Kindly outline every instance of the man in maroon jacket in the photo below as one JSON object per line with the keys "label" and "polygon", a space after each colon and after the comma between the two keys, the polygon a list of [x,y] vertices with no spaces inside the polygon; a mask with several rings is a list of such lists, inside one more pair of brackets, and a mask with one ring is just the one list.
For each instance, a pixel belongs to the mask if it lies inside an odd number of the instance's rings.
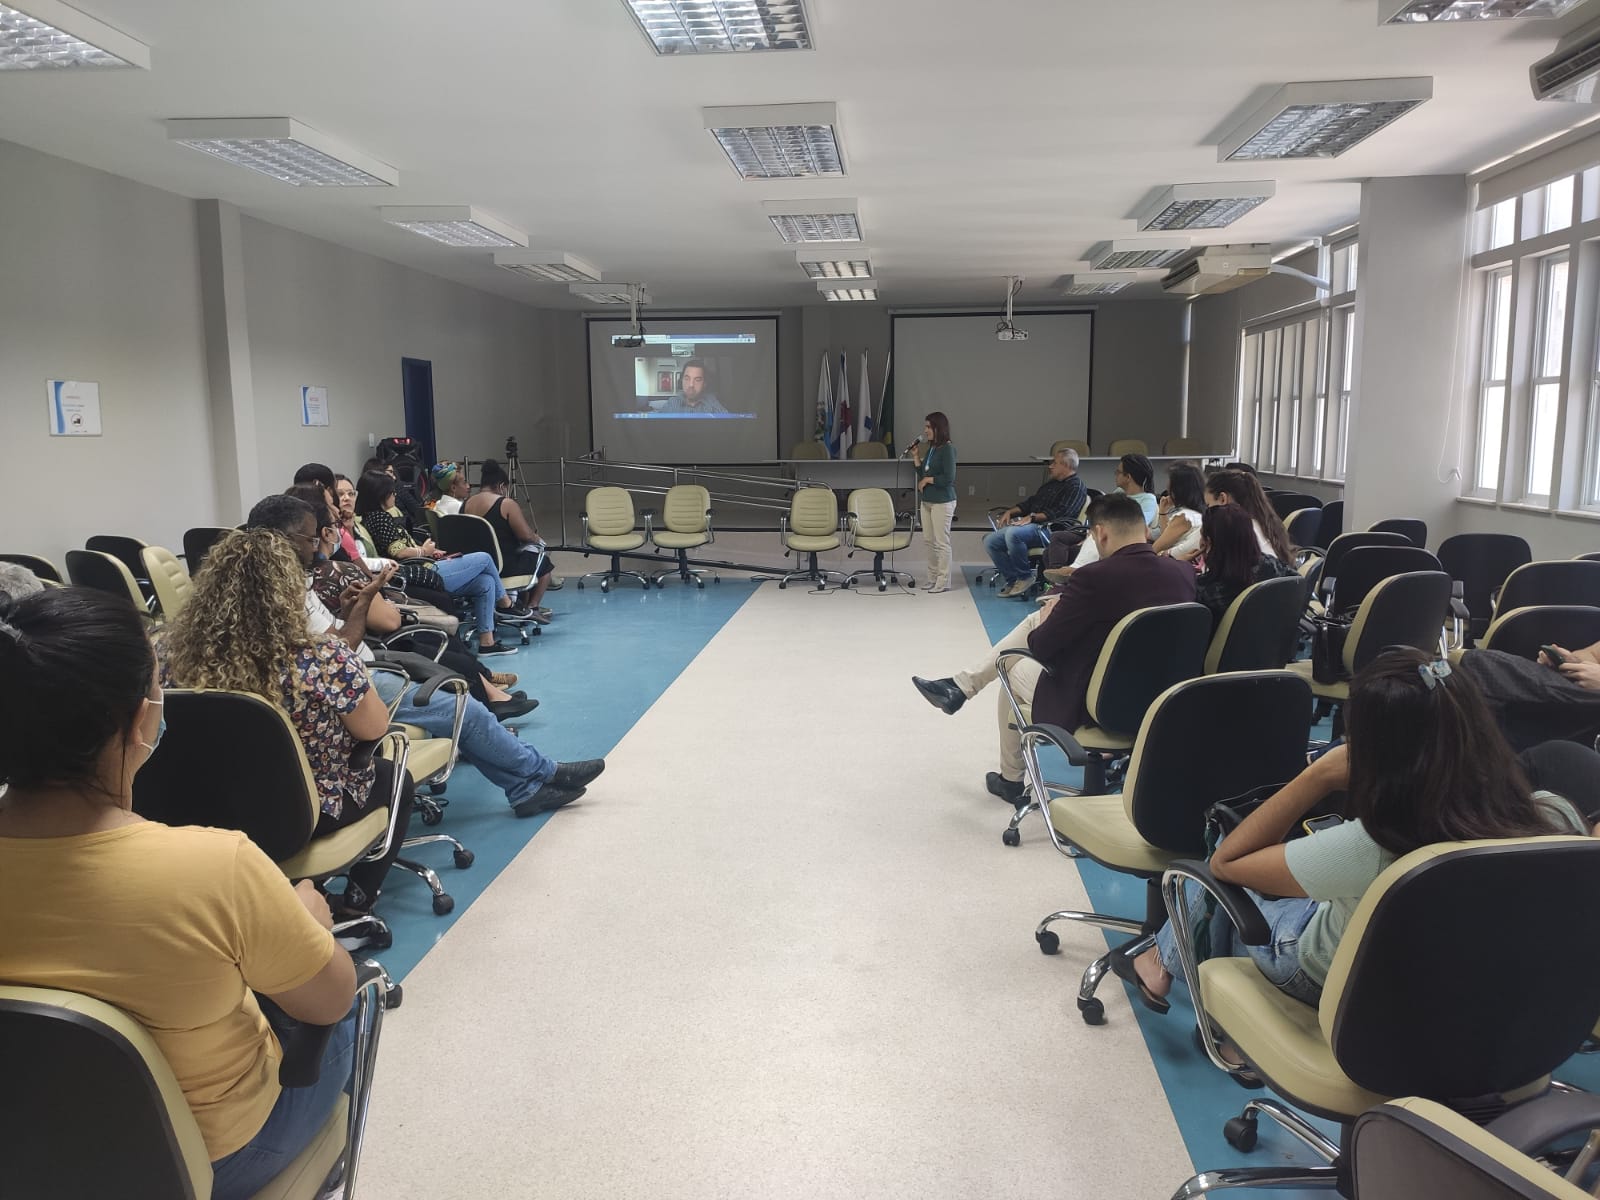
{"label": "man in maroon jacket", "polygon": [[[1137,609],[1195,601],[1195,573],[1191,565],[1155,554],[1149,544],[1143,509],[1129,496],[1111,494],[1093,501],[1086,516],[1101,559],[1073,573],[1061,593],[1046,600],[1039,613],[1012,632],[1019,636],[1032,621],[1025,645],[1052,670],[1047,676],[1030,660],[1013,660],[1008,667],[1013,690],[1033,721],[1057,725],[1072,731],[1086,723],[1086,692],[1104,643],[1117,622]],[[1021,745],[1010,704],[1003,693],[996,698],[1002,770],[987,774],[988,791],[1015,804],[1024,793]],[[977,679],[988,672],[967,673],[967,679],[913,680],[921,693],[934,705],[952,714],[981,686]],[[1007,637],[997,648],[1020,644],[1020,638]]]}

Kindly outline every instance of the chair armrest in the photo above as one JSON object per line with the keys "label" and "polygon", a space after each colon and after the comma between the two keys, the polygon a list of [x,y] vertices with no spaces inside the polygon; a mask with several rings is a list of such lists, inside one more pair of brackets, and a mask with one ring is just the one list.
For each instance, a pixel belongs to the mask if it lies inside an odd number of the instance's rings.
{"label": "chair armrest", "polygon": [[1063,751],[1071,765],[1082,767],[1089,761],[1089,754],[1076,740],[1073,735],[1061,727],[1049,724],[1031,724],[1024,727],[1019,731],[1021,736],[1026,737],[1030,735],[1050,741]]}
{"label": "chair armrest", "polygon": [[1053,673],[1051,668],[1029,650],[1024,648],[1009,648],[996,653],[996,664],[1002,666],[1012,659],[1026,660],[1031,661],[1038,665],[1043,673],[1048,675]]}
{"label": "chair armrest", "polygon": [[1572,1134],[1600,1128],[1600,1096],[1585,1092],[1552,1091],[1533,1099],[1516,1105],[1485,1126],[1485,1130],[1525,1154],[1531,1155]]}
{"label": "chair armrest", "polygon": [[278,1073],[280,1088],[303,1088],[313,1086],[319,1079],[321,1066],[334,1025],[313,1025],[302,1022],[288,1015],[268,995],[256,993],[257,1003],[283,1050]]}
{"label": "chair armrest", "polygon": [[[423,655],[437,662],[449,644],[449,635],[439,629],[421,626],[411,626],[393,634],[365,639],[384,649],[407,649],[400,643],[411,642],[410,651]],[[431,648],[427,646],[429,642],[435,643]]]}
{"label": "chair armrest", "polygon": [[1254,946],[1267,945],[1271,940],[1271,930],[1257,905],[1245,888],[1218,880],[1212,872],[1208,863],[1197,860],[1178,860],[1168,866],[1166,877],[1176,875],[1200,885],[1212,896],[1227,914],[1243,944]]}
{"label": "chair armrest", "polygon": [[457,674],[447,672],[435,676],[420,685],[412,696],[412,703],[419,706],[427,704],[441,687],[456,692],[458,696],[468,692],[469,684],[464,678]]}
{"label": "chair armrest", "polygon": [[646,536],[653,540],[653,521],[655,513],[654,509],[645,508],[639,511],[644,519]]}
{"label": "chair armrest", "polygon": [[1453,618],[1460,621],[1470,620],[1471,614],[1464,601],[1464,584],[1458,580],[1453,580],[1449,610]]}

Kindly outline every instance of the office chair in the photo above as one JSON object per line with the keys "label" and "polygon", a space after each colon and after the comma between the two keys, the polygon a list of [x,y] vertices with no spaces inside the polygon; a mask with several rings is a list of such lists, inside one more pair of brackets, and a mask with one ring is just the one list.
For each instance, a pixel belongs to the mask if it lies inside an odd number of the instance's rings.
{"label": "office chair", "polygon": [[1494,614],[1494,595],[1517,568],[1532,561],[1531,548],[1525,539],[1512,535],[1488,533],[1457,534],[1443,541],[1436,552],[1441,564],[1458,586],[1457,591],[1469,615],[1466,620],[1464,645],[1469,646],[1485,634]]}
{"label": "office chair", "polygon": [[1320,512],[1324,504],[1319,498],[1308,493],[1289,491],[1271,491],[1267,496],[1270,505],[1280,518],[1286,520],[1293,514],[1301,510],[1314,509]]}
{"label": "office chair", "polygon": [[1173,457],[1196,457],[1202,454],[1202,443],[1200,439],[1189,437],[1176,437],[1166,440],[1163,447],[1163,455]]}
{"label": "office chair", "polygon": [[582,515],[585,558],[594,550],[609,554],[611,564],[608,570],[582,575],[577,582],[578,589],[583,589],[585,579],[600,578],[600,590],[606,594],[612,584],[626,578],[637,580],[647,591],[651,585],[649,578],[642,573],[622,570],[620,562],[621,554],[642,547],[646,539],[644,534],[636,530],[632,496],[622,487],[606,486],[590,490],[585,499],[585,508]]}
{"label": "office chair", "polygon": [[1326,502],[1322,508],[1323,518],[1316,540],[1316,545],[1325,550],[1343,533],[1343,522],[1344,500]]}
{"label": "office chair", "polygon": [[1108,448],[1108,455],[1112,457],[1119,457],[1130,454],[1148,455],[1148,446],[1144,440],[1135,438],[1125,438],[1112,441]]}
{"label": "office chair", "polygon": [[[15,1080],[27,1080],[27,1087],[8,1087],[0,1098],[0,1159],[4,1160],[8,1194],[76,1200],[115,1196],[122,1200],[206,1200],[212,1192],[212,1170],[201,1132],[174,1074],[152,1035],[132,1016],[91,996],[50,988],[0,985],[0,1057]],[[404,994],[376,962],[358,962],[353,1077],[349,1094],[340,1096],[331,1115],[308,1146],[258,1196],[275,1200],[314,1200],[353,1196],[362,1152],[375,1063],[385,1009],[399,1007]],[[315,1083],[331,1027],[298,1025],[292,1035],[279,1035],[284,1054],[278,1074],[285,1087]],[[342,1176],[332,1192],[322,1187],[342,1161]]]}
{"label": "office chair", "polygon": [[170,551],[158,546],[148,546],[141,552],[145,573],[152,586],[162,620],[169,622],[175,619],[193,591],[193,585],[189,571]]}
{"label": "office chair", "polygon": [[1061,450],[1070,448],[1079,454],[1080,459],[1090,457],[1092,453],[1088,441],[1073,439],[1058,439],[1050,446],[1050,456],[1052,460]]}
{"label": "office chair", "polygon": [[[1205,854],[1205,813],[1212,804],[1294,778],[1305,766],[1305,735],[1311,719],[1312,698],[1306,683],[1288,672],[1275,670],[1212,675],[1176,683],[1157,696],[1140,725],[1120,794],[1052,797],[1042,810],[1058,849],[1064,842],[1110,870],[1146,881],[1146,912],[1138,919],[1069,909],[1050,914],[1037,925],[1034,937],[1044,955],[1059,953],[1059,935],[1049,927],[1057,921],[1070,921],[1134,935],[1117,951],[1141,954],[1167,919],[1160,886],[1162,873],[1174,860]],[[1031,725],[1022,732],[1034,750],[1023,757],[1033,786],[1048,788],[1039,772],[1037,746],[1051,743],[1074,761],[1084,755],[1073,736],[1057,726]],[[1104,1006],[1094,993],[1109,969],[1111,953],[1102,953],[1084,971],[1076,1003],[1087,1025],[1104,1024]],[[1249,730],[1241,744],[1239,730]]]}
{"label": "office chair", "polygon": [[215,544],[233,530],[220,527],[196,527],[185,531],[182,541],[184,562],[191,577],[197,574],[203,566],[205,559]]}
{"label": "office chair", "polygon": [[54,563],[45,558],[23,553],[0,553],[0,562],[8,562],[25,568],[43,582],[65,585],[66,579]]}
{"label": "office chair", "polygon": [[1324,568],[1324,594],[1327,610],[1336,614],[1348,613],[1359,607],[1361,601],[1379,580],[1395,575],[1419,571],[1443,571],[1437,558],[1425,550],[1411,545],[1366,545],[1353,547],[1342,555],[1338,572],[1334,575]]}
{"label": "office chair", "polygon": [[784,574],[778,581],[779,590],[784,589],[790,580],[799,579],[815,583],[818,591],[824,590],[830,579],[843,580],[843,573],[820,569],[817,556],[821,552],[838,549],[841,545],[840,526],[837,497],[831,489],[823,487],[800,487],[792,494],[789,512],[780,515],[780,538],[785,548],[785,556],[790,552],[805,556],[806,567]]}
{"label": "office chair", "polygon": [[819,441],[809,439],[797,443],[793,446],[789,458],[793,460],[826,460],[830,458],[827,448]]}
{"label": "office chair", "polygon": [[849,588],[858,578],[869,577],[875,580],[879,591],[886,591],[889,581],[914,586],[915,580],[911,573],[892,569],[886,574],[884,568],[884,555],[906,549],[912,541],[911,532],[898,530],[893,502],[888,492],[882,489],[861,489],[850,492],[847,501],[847,557],[852,557],[857,548],[874,553],[872,569],[855,571],[845,577],[842,585]]}
{"label": "office chair", "polygon": [[1574,560],[1581,561],[1600,561],[1600,552],[1588,552],[1573,556]]}
{"label": "office chair", "polygon": [[1600,562],[1584,560],[1532,561],[1510,572],[1494,601],[1495,614],[1519,608],[1540,605],[1567,605],[1600,606]]}
{"label": "office chair", "polygon": [[[1087,796],[1104,794],[1115,764],[1128,758],[1149,706],[1171,685],[1202,675],[1211,633],[1211,615],[1203,605],[1191,603],[1137,609],[1114,625],[1101,650],[1085,696],[1090,721],[1070,732],[1074,748],[1068,762],[1083,769],[1083,786],[1079,789],[1034,778],[1032,770],[1025,772],[1025,792],[1001,838],[1005,846],[1019,846],[1021,820],[1042,807],[1051,792]],[[1018,701],[1011,676],[1015,663],[1027,659],[1047,674],[1049,669],[1026,649],[1010,649],[996,654],[998,677],[1019,731],[1031,724],[1031,716]],[[1058,849],[1066,850],[1051,832]]]}
{"label": "office chair", "polygon": [[[292,880],[311,879],[318,884],[346,874],[359,861],[383,857],[396,835],[396,794],[371,796],[366,817],[323,837],[314,835],[322,804],[304,749],[288,714],[272,702],[254,694],[220,689],[168,688],[164,694],[166,731],[156,751],[134,779],[133,810],[147,819],[171,825],[197,825],[242,831]],[[393,940],[386,924],[373,914],[335,926],[335,934],[366,937],[375,949],[386,949]],[[396,789],[407,767],[405,738],[391,734]]]}
{"label": "office chair", "polygon": [[1312,662],[1308,658],[1289,663],[1288,668],[1309,682],[1316,698],[1340,705],[1349,698],[1349,679],[1386,647],[1403,645],[1434,653],[1441,648],[1443,624],[1450,604],[1450,578],[1440,570],[1399,574],[1380,580],[1366,595],[1356,612],[1343,646],[1343,666],[1346,678],[1330,683],[1317,682],[1312,675]]}
{"label": "office chair", "polygon": [[1401,534],[1381,532],[1358,532],[1339,536],[1323,549],[1322,562],[1314,578],[1313,596],[1321,607],[1326,609],[1342,566],[1344,556],[1353,549],[1368,546],[1409,547],[1410,543]]}
{"label": "office chair", "polygon": [[1278,670],[1295,657],[1301,616],[1305,603],[1305,583],[1299,576],[1287,576],[1254,583],[1244,589],[1229,606],[1211,639],[1204,666],[1205,675],[1242,671]]}
{"label": "office chair", "polygon": [[65,557],[68,577],[72,586],[92,588],[114,596],[126,598],[141,612],[148,612],[146,594],[122,560],[108,553],[92,550],[68,550]]}
{"label": "office chair", "polygon": [[673,551],[677,564],[672,568],[655,573],[653,580],[658,588],[664,588],[666,578],[676,575],[686,583],[694,582],[698,588],[704,589],[705,576],[709,574],[715,582],[720,582],[720,577],[716,572],[688,566],[688,551],[713,543],[712,513],[709,490],[700,485],[675,485],[667,490],[662,503],[662,529],[655,529],[653,513],[646,513],[646,532],[651,543],[658,548]]}
{"label": "office chair", "polygon": [[853,444],[849,452],[849,459],[878,460],[883,460],[889,457],[887,445],[880,441],[870,441]]}
{"label": "office chair", "polygon": [[1303,508],[1289,514],[1284,521],[1290,543],[1296,550],[1314,547],[1323,520],[1321,508]]}
{"label": "office chair", "polygon": [[[1163,893],[1204,1050],[1215,1066],[1251,1086],[1253,1075],[1294,1107],[1340,1124],[1346,1145],[1359,1114],[1396,1097],[1421,1096],[1482,1117],[1498,1114],[1547,1087],[1548,1075],[1580,1047],[1600,1013],[1600,957],[1572,953],[1571,930],[1600,923],[1600,840],[1561,836],[1430,845],[1406,855],[1386,869],[1364,895],[1341,937],[1317,1008],[1293,999],[1273,986],[1249,958],[1214,958],[1196,964],[1184,884],[1197,884],[1214,898],[1248,945],[1264,944],[1271,932],[1248,892],[1217,881],[1203,862],[1174,861],[1163,875]],[[1311,1148],[1328,1166],[1225,1169],[1198,1174],[1175,1193],[1175,1199],[1236,1187],[1336,1187],[1347,1169],[1340,1150],[1282,1102],[1253,1098],[1223,1129],[1229,1144],[1247,1152],[1256,1144],[1258,1116],[1264,1115]],[[1232,1067],[1221,1054],[1230,1042],[1246,1065]],[[1445,931],[1471,931],[1468,943]]]}
{"label": "office chair", "polygon": [[1407,538],[1414,547],[1426,549],[1428,531],[1426,521],[1414,518],[1391,518],[1375,522],[1369,529],[1373,532],[1390,532],[1399,533]]}
{"label": "office chair", "polygon": [[1505,611],[1496,616],[1478,645],[1480,649],[1500,651],[1529,659],[1536,658],[1542,646],[1552,644],[1571,650],[1586,647],[1600,640],[1600,607],[1569,605],[1527,606]]}
{"label": "office chair", "polygon": [[[510,592],[519,592],[533,588],[537,576],[532,574],[506,574],[500,544],[493,527],[482,517],[461,513],[442,517],[429,511],[437,528],[435,539],[437,547],[450,553],[485,553],[493,561],[503,586]],[[527,645],[538,624],[533,617],[511,611],[496,609],[495,622],[497,627],[503,624],[518,629],[521,644]]]}

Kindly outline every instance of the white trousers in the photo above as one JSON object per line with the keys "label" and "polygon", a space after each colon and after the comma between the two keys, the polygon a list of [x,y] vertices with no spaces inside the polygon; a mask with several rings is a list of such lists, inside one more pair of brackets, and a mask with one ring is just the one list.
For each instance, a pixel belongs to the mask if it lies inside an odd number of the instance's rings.
{"label": "white trousers", "polygon": [[950,582],[951,552],[950,534],[957,502],[953,501],[942,503],[921,503],[921,519],[928,553],[930,581],[934,587],[948,587]]}
{"label": "white trousers", "polygon": [[[988,651],[983,659],[968,670],[957,673],[953,678],[965,696],[970,699],[998,678],[997,656],[1002,650],[1027,648],[1029,636],[1043,619],[1043,608],[1036,608]],[[1015,726],[1015,714],[1003,689],[998,692],[996,713],[1000,745],[1001,773],[1005,779],[1016,782],[1024,778],[1020,735]],[[1025,659],[1011,660],[1007,668],[1013,691],[1026,716],[1031,713],[1031,703],[1041,671],[1036,663]]]}

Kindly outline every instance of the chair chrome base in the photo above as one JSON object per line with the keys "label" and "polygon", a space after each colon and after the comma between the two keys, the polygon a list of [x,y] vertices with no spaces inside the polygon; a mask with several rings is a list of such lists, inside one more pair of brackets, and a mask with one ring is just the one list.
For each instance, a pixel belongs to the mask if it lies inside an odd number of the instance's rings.
{"label": "chair chrome base", "polygon": [[893,569],[883,570],[863,569],[846,575],[841,585],[847,588],[853,586],[858,579],[872,579],[876,581],[880,592],[886,591],[890,581],[899,586],[915,587],[915,577],[912,573]]}
{"label": "chair chrome base", "polygon": [[608,592],[611,586],[625,578],[635,580],[647,591],[652,587],[651,579],[642,573],[617,569],[587,573],[577,579],[577,586],[580,590],[584,588],[585,580],[599,578],[602,593]]}
{"label": "chair chrome base", "polygon": [[[423,864],[403,856],[395,858],[394,865],[422,879],[433,894],[432,907],[436,915],[443,916],[453,911],[454,901],[444,888],[436,872]],[[455,868],[463,870],[471,866],[475,859],[473,852],[467,849],[452,836],[440,834],[429,834],[406,839],[402,844],[402,850],[435,843],[449,843],[453,848],[453,860]]]}
{"label": "chair chrome base", "polygon": [[791,572],[777,578],[780,590],[785,589],[790,582],[797,579],[816,583],[816,591],[825,591],[830,581],[843,585],[843,581],[846,577],[843,573],[819,568],[810,567]]}
{"label": "chair chrome base", "polygon": [[686,583],[693,582],[697,588],[703,589],[707,575],[715,582],[720,583],[720,575],[716,572],[708,569],[681,567],[674,567],[654,573],[650,579],[658,589],[664,589],[666,579],[674,577],[680,578]]}
{"label": "chair chrome base", "polygon": [[1236,1188],[1286,1188],[1337,1189],[1340,1182],[1340,1148],[1326,1138],[1297,1113],[1277,1101],[1265,1098],[1249,1100],[1240,1116],[1226,1123],[1224,1134],[1230,1145],[1245,1152],[1255,1147],[1257,1114],[1265,1115],[1304,1144],[1330,1165],[1317,1167],[1292,1167],[1288,1166],[1233,1168],[1202,1172],[1191,1178],[1174,1193],[1173,1200],[1183,1200],[1215,1191]]}

